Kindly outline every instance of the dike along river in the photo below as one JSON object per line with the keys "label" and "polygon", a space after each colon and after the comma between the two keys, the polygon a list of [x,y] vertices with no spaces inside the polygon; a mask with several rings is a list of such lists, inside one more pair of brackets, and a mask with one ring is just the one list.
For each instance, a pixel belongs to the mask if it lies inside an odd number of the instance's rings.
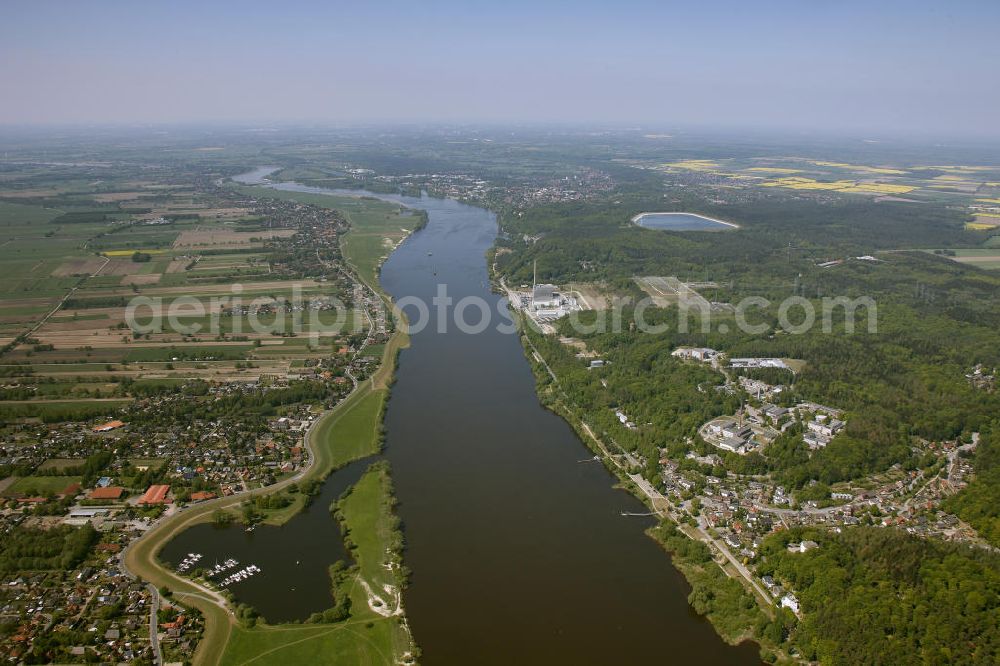
{"label": "dike along river", "polygon": [[[645,512],[644,506],[630,494],[614,488],[615,478],[597,462],[577,462],[592,455],[565,421],[539,406],[534,378],[517,336],[490,328],[479,334],[463,333],[450,323],[444,333],[433,323],[411,336],[411,347],[402,352],[386,416],[387,442],[384,454],[391,463],[407,544],[404,561],[413,573],[405,594],[406,610],[425,665],[510,664],[650,664],[658,663],[759,664],[756,645],[727,646],[687,604],[688,586],[659,546],[643,533],[651,519],[620,516],[622,511]],[[210,534],[213,526],[196,526],[173,541],[163,555],[168,562],[198,547],[207,559],[227,554],[249,562],[265,561],[265,553],[287,561],[244,583],[237,596],[259,608],[270,621],[303,617],[316,608],[303,608],[290,616],[289,607],[304,588],[330,589],[324,567],[339,557],[336,523],[326,518],[326,506],[361,470],[349,467],[332,475],[313,507],[281,528],[258,527],[252,535],[233,528],[213,532],[226,547],[209,546],[190,536]],[[416,297],[429,304],[442,283],[456,302],[467,295],[485,299],[496,317],[499,296],[490,291],[485,255],[498,233],[493,213],[451,200],[379,195],[355,190],[429,212],[429,225],[409,238],[387,260],[380,275],[383,288],[395,298]],[[335,191],[282,183],[280,189],[318,193]],[[259,184],[268,171],[261,169],[238,179]],[[466,318],[473,323],[478,316],[472,308]]]}

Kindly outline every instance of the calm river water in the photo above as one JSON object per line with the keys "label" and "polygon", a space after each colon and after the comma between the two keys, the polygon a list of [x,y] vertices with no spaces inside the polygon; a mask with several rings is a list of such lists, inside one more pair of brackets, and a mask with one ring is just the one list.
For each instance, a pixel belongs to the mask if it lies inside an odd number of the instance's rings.
{"label": "calm river water", "polygon": [[[621,511],[644,512],[644,506],[628,493],[614,488],[615,478],[597,462],[578,462],[591,455],[567,423],[538,404],[533,375],[517,337],[494,329],[471,335],[449,325],[444,333],[433,324],[412,335],[410,349],[403,350],[386,415],[387,443],[384,455],[390,460],[407,542],[406,563],[414,572],[405,596],[406,610],[425,665],[510,664],[759,664],[756,646],[728,647],[687,604],[689,587],[657,544],[643,533],[651,519],[620,516]],[[202,525],[179,535],[162,554],[166,561],[179,561],[188,552],[201,552],[209,564],[229,556],[261,566],[265,572],[233,587],[238,597],[257,607],[271,622],[300,617],[330,605],[315,593],[330,589],[325,567],[343,555],[336,523],[328,517],[327,504],[360,474],[362,464],[333,473],[313,507],[281,528],[258,527],[254,534]],[[493,213],[450,200],[374,195],[429,212],[429,225],[402,244],[383,265],[381,284],[394,298],[417,297],[429,304],[442,283],[456,302],[467,295],[484,299],[496,313],[499,297],[490,291],[485,256],[498,231]],[[284,183],[281,189],[315,192],[332,191]],[[259,183],[263,168],[240,179]]]}

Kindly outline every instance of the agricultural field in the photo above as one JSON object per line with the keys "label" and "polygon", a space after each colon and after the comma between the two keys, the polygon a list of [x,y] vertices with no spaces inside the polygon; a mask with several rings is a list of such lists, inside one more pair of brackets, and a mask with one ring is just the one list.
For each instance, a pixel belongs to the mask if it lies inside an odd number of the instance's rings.
{"label": "agricultural field", "polygon": [[[799,156],[739,157],[717,156],[705,158],[664,161],[645,159],[621,160],[628,165],[661,173],[675,187],[693,188],[709,194],[714,204],[781,203],[785,206],[814,204],[847,205],[865,200],[875,204],[904,204],[947,211],[959,217],[966,237],[954,244],[971,249],[996,247],[1000,233],[1000,164],[936,164],[920,163],[918,155],[897,158],[891,162],[852,160],[836,161]],[[993,253],[977,255],[973,252],[961,260],[968,265],[989,269],[997,268]],[[953,226],[942,217],[942,227]],[[914,208],[915,216],[928,213]],[[903,244],[898,249],[912,249],[912,245]],[[939,245],[917,245],[925,248]]]}
{"label": "agricultural field", "polygon": [[[0,426],[6,434],[4,472],[0,477],[0,503],[21,508],[40,524],[60,522],[75,500],[65,490],[80,481],[90,493],[99,475],[137,492],[161,480],[171,484],[175,506],[200,490],[220,497],[278,483],[304,472],[303,480],[321,479],[346,461],[375,454],[381,446],[381,421],[395,348],[406,339],[385,326],[372,331],[382,300],[376,291],[378,264],[423,218],[392,204],[350,197],[322,198],[322,207],[264,190],[251,193],[223,183],[242,167],[218,166],[233,156],[226,150],[189,150],[183,166],[150,166],[140,170],[125,161],[34,165],[28,162],[0,169],[0,267],[8,277],[0,287]],[[401,615],[374,606],[374,598],[395,575],[383,566],[399,561],[386,548],[399,545],[386,470],[374,467],[364,478],[344,517],[357,530],[376,530],[355,549],[364,569],[355,573],[348,591],[355,610],[347,622],[309,627],[234,627],[226,663],[336,651],[349,660],[395,663],[413,648]],[[207,649],[221,656],[227,645],[211,632],[229,631],[230,614],[211,604]],[[261,515],[260,520],[280,525],[304,505],[308,495],[298,494],[293,504]],[[289,645],[276,640],[302,628],[317,637]],[[163,508],[119,508],[156,518]],[[307,424],[324,413],[325,417],[306,439]],[[211,442],[184,433],[210,431]],[[314,436],[322,445],[302,454]],[[213,461],[195,465],[208,451]],[[194,418],[194,430],[179,423]]]}
{"label": "agricultural field", "polygon": [[[223,382],[279,382],[316,373],[318,357],[340,357],[366,336],[370,319],[358,311],[354,286],[342,275],[325,276],[328,268],[318,261],[317,249],[332,242],[303,241],[307,250],[298,251],[300,222],[293,213],[295,202],[264,204],[231,189],[215,189],[187,184],[188,174],[151,173],[141,181],[129,170],[101,164],[75,168],[20,168],[0,181],[0,270],[8,277],[0,286],[0,374],[16,379],[0,395],[0,419],[53,418],[69,414],[82,418],[105,417],[138,395],[174,390],[188,380]],[[398,207],[379,205],[377,213],[349,198],[336,200],[366,224],[365,238],[377,233],[396,239],[404,236]],[[371,279],[375,270],[371,252],[358,251],[357,260]],[[321,231],[333,242],[339,253],[338,238],[332,228]]]}
{"label": "agricultural field", "polygon": [[39,471],[56,470],[60,470],[58,471],[80,466],[84,463],[84,459],[80,458],[50,458],[44,462],[38,467]]}
{"label": "agricultural field", "polygon": [[5,489],[2,494],[6,496],[19,496],[23,495],[36,496],[45,496],[58,494],[74,484],[78,484],[82,477],[72,476],[29,476],[27,477],[19,478]]}
{"label": "agricultural field", "polygon": [[252,231],[242,231],[226,228],[200,227],[184,231],[173,242],[174,248],[192,250],[229,248],[233,249],[256,248],[263,247],[264,241],[270,240],[274,238],[288,238],[296,232],[292,229],[287,229]]}
{"label": "agricultural field", "polygon": [[971,249],[961,249],[949,250],[946,256],[956,262],[988,270],[995,270],[1000,269],[1000,246],[995,248]]}
{"label": "agricultural field", "polygon": [[[689,159],[670,162],[628,161],[634,166],[716,183],[721,187],[766,187],[802,193],[853,195],[867,196],[890,201],[947,201],[969,205],[971,214],[984,205],[998,205],[993,198],[1000,173],[1000,166],[942,165],[892,165],[853,163],[795,157],[768,157],[764,158],[733,158]],[[984,225],[989,221],[977,219],[971,224]],[[985,226],[970,226],[975,230],[983,230]]]}
{"label": "agricultural field", "polygon": [[256,187],[237,187],[238,191],[261,196],[267,196],[335,209],[344,214],[352,229],[344,239],[343,247],[344,255],[348,262],[357,269],[362,279],[370,285],[377,287],[377,268],[392,251],[419,223],[419,219],[401,206],[369,198],[292,192]]}

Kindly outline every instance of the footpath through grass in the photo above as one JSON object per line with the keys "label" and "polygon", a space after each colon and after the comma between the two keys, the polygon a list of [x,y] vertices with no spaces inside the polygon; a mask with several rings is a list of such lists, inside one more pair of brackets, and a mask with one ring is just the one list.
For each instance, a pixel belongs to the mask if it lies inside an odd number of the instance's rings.
{"label": "footpath through grass", "polygon": [[379,652],[390,643],[388,636],[392,620],[359,618],[336,624],[259,626],[252,629],[247,629],[237,626],[233,628],[227,649],[220,663],[224,666],[237,666],[245,664],[334,665],[369,665],[397,663],[389,652]]}

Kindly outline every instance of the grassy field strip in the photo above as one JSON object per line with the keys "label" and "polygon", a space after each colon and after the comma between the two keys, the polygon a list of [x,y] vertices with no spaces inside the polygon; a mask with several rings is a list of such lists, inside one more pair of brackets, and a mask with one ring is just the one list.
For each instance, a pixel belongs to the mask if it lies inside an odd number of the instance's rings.
{"label": "grassy field strip", "polygon": [[[373,660],[369,649],[373,642],[365,636],[353,631],[350,627],[367,624],[368,619],[351,620],[335,625],[295,625],[286,627],[268,627],[252,630],[234,627],[231,640],[235,647],[231,653],[227,652],[222,665],[229,666],[256,663],[271,663],[271,657],[292,664],[390,664],[394,662],[384,654],[382,662]],[[283,632],[293,632],[306,635],[289,642],[286,637],[278,635]],[[333,655],[337,656],[333,662]]]}

